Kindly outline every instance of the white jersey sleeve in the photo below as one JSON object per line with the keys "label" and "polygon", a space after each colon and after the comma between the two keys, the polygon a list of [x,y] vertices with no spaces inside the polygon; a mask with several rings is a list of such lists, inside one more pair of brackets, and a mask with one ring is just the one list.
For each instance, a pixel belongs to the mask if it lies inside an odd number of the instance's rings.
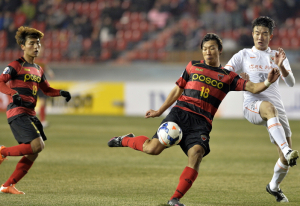
{"label": "white jersey sleeve", "polygon": [[243,69],[243,63],[242,65],[243,59],[243,50],[240,51],[233,56],[225,66],[224,68],[230,71],[233,71],[239,74],[240,73],[244,71],[242,71]]}
{"label": "white jersey sleeve", "polygon": [[283,79],[287,86],[292,87],[295,85],[295,79],[291,70],[291,68],[288,60],[287,58],[283,61],[283,65],[285,68],[289,73],[289,74],[287,77],[283,77],[281,74],[282,79]]}

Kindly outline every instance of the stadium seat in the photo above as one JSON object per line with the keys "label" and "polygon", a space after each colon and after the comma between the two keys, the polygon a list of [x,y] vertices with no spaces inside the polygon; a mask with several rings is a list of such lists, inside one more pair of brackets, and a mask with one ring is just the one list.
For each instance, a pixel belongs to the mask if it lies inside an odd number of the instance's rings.
{"label": "stadium seat", "polygon": [[11,60],[15,59],[19,57],[14,57],[13,54],[13,50],[11,49],[7,49],[6,51],[5,49],[5,53],[4,60],[7,61],[13,61]]}
{"label": "stadium seat", "polygon": [[78,1],[77,1],[74,6],[74,9],[80,14],[82,14],[82,2]]}
{"label": "stadium seat", "polygon": [[105,61],[111,58],[112,55],[110,51],[106,49],[105,49],[101,51],[100,60]]}
{"label": "stadium seat", "polygon": [[73,10],[75,9],[74,6],[74,2],[69,2],[66,4],[65,11],[67,13],[68,13]]}
{"label": "stadium seat", "polygon": [[137,30],[133,30],[135,31],[132,31],[132,39],[131,40],[135,42],[139,41],[140,40],[142,36],[141,31]]}
{"label": "stadium seat", "polygon": [[283,48],[284,49],[289,49],[291,45],[290,39],[288,38],[282,38],[281,41],[281,45]]}
{"label": "stadium seat", "polygon": [[88,15],[91,11],[90,8],[90,3],[89,2],[86,2],[82,3],[82,9],[81,10],[82,14]]}
{"label": "stadium seat", "polygon": [[127,42],[125,40],[121,39],[120,39],[116,41],[116,49],[117,51],[121,51],[125,50],[127,46]]}
{"label": "stadium seat", "polygon": [[[0,50],[0,61],[4,61],[5,59],[5,51],[1,49]],[[1,45],[1,41],[0,43]]]}
{"label": "stadium seat", "polygon": [[285,22],[285,26],[288,27],[294,27],[294,23],[295,23],[293,18],[287,18]]}
{"label": "stadium seat", "polygon": [[84,39],[82,44],[84,52],[85,51],[87,51],[91,48],[92,44],[92,40],[89,38],[85,38],[87,39]]}
{"label": "stadium seat", "polygon": [[52,52],[52,61],[59,61],[63,58],[62,57],[61,53],[59,49],[54,49]]}
{"label": "stadium seat", "polygon": [[288,35],[287,28],[283,27],[281,28],[280,28],[278,32],[279,32],[279,37],[284,38],[288,37]]}
{"label": "stadium seat", "polygon": [[294,24],[296,28],[300,28],[300,17],[297,17],[295,20],[295,24]]}
{"label": "stadium seat", "polygon": [[143,21],[139,23],[139,27],[142,32],[147,32],[149,30],[149,26],[147,21]]}
{"label": "stadium seat", "polygon": [[299,38],[295,37],[290,39],[290,44],[292,49],[299,49],[300,45],[300,41]]}
{"label": "stadium seat", "polygon": [[124,31],[122,30],[118,30],[116,34],[116,38],[119,39],[124,39]]}
{"label": "stadium seat", "polygon": [[124,39],[127,41],[132,41],[132,31],[130,30],[126,30],[124,34]]}
{"label": "stadium seat", "polygon": [[288,29],[287,34],[288,32],[288,37],[292,38],[297,37],[297,32],[296,28],[292,27]]}

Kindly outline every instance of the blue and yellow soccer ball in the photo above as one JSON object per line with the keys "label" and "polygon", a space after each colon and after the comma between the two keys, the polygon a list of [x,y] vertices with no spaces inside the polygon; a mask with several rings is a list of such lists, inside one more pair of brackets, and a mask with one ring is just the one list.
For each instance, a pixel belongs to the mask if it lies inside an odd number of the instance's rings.
{"label": "blue and yellow soccer ball", "polygon": [[162,144],[167,147],[170,147],[177,144],[181,141],[182,137],[182,131],[180,127],[174,122],[166,122],[162,124],[161,124],[157,131],[158,138],[161,144]]}

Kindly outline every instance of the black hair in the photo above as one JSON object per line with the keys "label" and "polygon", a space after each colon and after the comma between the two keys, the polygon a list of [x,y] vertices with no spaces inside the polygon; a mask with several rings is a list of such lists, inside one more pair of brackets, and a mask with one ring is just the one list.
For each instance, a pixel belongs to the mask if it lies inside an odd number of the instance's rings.
{"label": "black hair", "polygon": [[205,35],[201,43],[201,49],[203,49],[203,44],[208,41],[213,40],[215,40],[217,42],[218,46],[218,50],[221,51],[222,51],[223,47],[221,38],[216,34],[212,33],[209,33]]}
{"label": "black hair", "polygon": [[269,17],[267,16],[261,16],[259,17],[252,22],[252,29],[253,31],[254,27],[259,26],[267,27],[269,30],[270,34],[273,34],[273,31],[275,27],[275,21]]}

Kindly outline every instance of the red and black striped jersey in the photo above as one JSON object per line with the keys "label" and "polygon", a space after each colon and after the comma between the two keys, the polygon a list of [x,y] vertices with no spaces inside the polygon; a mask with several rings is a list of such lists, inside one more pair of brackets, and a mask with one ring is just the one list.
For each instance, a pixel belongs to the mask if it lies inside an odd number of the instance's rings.
{"label": "red and black striped jersey", "polygon": [[188,64],[183,73],[176,83],[180,88],[184,89],[183,94],[179,97],[175,106],[187,111],[203,116],[207,121],[211,124],[220,104],[229,91],[244,91],[245,87],[246,81],[241,78],[237,73],[226,70],[222,66],[218,67],[212,67],[207,65],[204,60],[201,61],[192,61]]}
{"label": "red and black striped jersey", "polygon": [[17,60],[12,62],[5,68],[3,72],[0,76],[0,92],[7,94],[11,96],[18,92],[22,100],[22,105],[18,106],[13,103],[12,97],[10,97],[10,102],[7,108],[7,113],[8,122],[10,122],[18,116],[25,113],[33,116],[37,115],[34,110],[37,100],[37,92],[39,88],[48,96],[60,96],[60,90],[55,89],[51,88],[44,74],[43,69],[39,65],[35,64],[31,64],[27,62],[23,57],[22,57]]}

